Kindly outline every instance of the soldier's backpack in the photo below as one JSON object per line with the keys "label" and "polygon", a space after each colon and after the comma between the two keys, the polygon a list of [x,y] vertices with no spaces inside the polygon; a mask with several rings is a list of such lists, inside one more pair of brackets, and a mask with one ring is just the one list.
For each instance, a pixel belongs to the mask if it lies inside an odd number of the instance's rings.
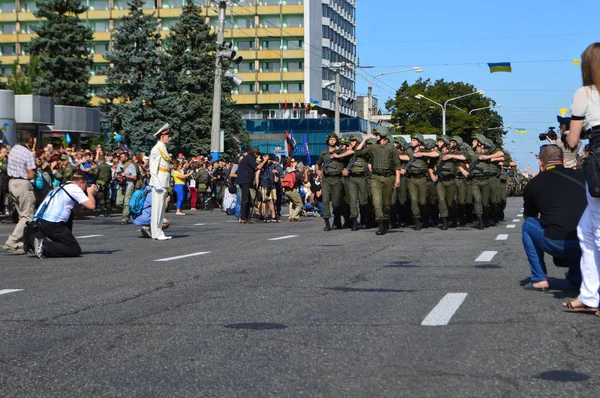
{"label": "soldier's backpack", "polygon": [[294,188],[296,184],[296,173],[297,172],[293,171],[285,175],[285,176],[281,181],[281,187],[284,189],[294,189]]}
{"label": "soldier's backpack", "polygon": [[144,204],[147,196],[151,189],[144,188],[135,190],[129,202],[130,214],[132,217],[134,219],[141,215],[144,209],[151,207],[150,206],[144,207]]}

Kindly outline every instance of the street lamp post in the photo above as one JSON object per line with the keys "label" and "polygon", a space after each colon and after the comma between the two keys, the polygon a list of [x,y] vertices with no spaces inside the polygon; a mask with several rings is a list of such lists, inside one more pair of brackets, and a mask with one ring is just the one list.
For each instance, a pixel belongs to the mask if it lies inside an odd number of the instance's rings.
{"label": "street lamp post", "polygon": [[372,90],[375,79],[380,76],[393,74],[411,71],[414,71],[420,73],[424,71],[421,68],[417,66],[411,68],[393,71],[381,73],[375,75],[370,78],[367,75],[360,72],[355,69],[355,72],[360,76],[364,78],[368,81],[368,93],[367,126],[367,133],[371,134],[372,129],[371,129],[372,103]]}
{"label": "street lamp post", "polygon": [[469,114],[472,114],[474,112],[487,109],[498,108],[502,106],[501,104],[496,104],[498,105],[492,105],[487,107],[472,109],[474,110],[469,111]]}
{"label": "street lamp post", "polygon": [[429,98],[428,98],[421,94],[415,96],[416,99],[424,99],[433,103],[441,107],[442,109],[442,126],[443,130],[441,134],[446,135],[446,113],[448,104],[452,101],[476,94],[481,94],[482,96],[485,92],[482,90],[478,90],[478,91],[467,94],[449,99],[445,101],[443,105]]}

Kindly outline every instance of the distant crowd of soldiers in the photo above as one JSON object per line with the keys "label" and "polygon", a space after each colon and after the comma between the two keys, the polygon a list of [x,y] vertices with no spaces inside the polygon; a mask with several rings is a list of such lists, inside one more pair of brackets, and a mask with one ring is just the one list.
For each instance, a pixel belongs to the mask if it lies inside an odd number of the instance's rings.
{"label": "distant crowd of soldiers", "polygon": [[[359,137],[351,136],[347,141],[331,133],[327,138],[328,149],[320,153],[316,168],[322,182],[323,214],[326,231],[348,227],[355,231],[361,228],[378,227],[377,234],[382,236],[390,228],[406,227],[412,225],[415,230],[430,227],[439,227],[446,230],[474,222],[474,228],[483,229],[504,220],[504,210],[506,206],[509,176],[509,171],[517,165],[488,138],[480,134],[473,135],[471,146],[458,136],[440,136],[437,140],[425,139],[422,134],[414,134],[409,142],[400,137],[394,138],[387,132],[376,132],[365,137],[365,143]],[[333,210],[333,224],[330,220],[331,214],[330,205]]]}

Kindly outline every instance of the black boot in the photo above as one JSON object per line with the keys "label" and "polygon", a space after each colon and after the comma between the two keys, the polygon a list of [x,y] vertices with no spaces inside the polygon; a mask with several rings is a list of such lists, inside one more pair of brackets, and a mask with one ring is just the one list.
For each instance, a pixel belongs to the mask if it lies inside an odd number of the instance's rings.
{"label": "black boot", "polygon": [[358,222],[357,218],[352,218],[351,221],[351,231],[359,231]]}
{"label": "black boot", "polygon": [[332,229],[330,224],[330,220],[328,219],[324,219],[325,223],[325,226],[324,231],[331,231]]}
{"label": "black boot", "polygon": [[484,221],[482,216],[476,216],[477,219],[477,223],[476,228],[480,230],[483,230],[485,227]]}
{"label": "black boot", "polygon": [[441,226],[441,230],[447,230],[448,228],[448,221],[446,217],[442,217],[441,220],[442,224]]}
{"label": "black boot", "polygon": [[420,218],[415,218],[414,221],[414,229],[417,230],[421,230],[422,227]]}
{"label": "black boot", "polygon": [[387,221],[384,221],[380,220],[376,223],[378,223],[378,230],[376,231],[376,235],[383,235],[386,233],[385,228],[385,223],[387,223]]}
{"label": "black boot", "polygon": [[334,215],[333,229],[342,229],[343,227],[342,228],[341,216],[339,215]]}

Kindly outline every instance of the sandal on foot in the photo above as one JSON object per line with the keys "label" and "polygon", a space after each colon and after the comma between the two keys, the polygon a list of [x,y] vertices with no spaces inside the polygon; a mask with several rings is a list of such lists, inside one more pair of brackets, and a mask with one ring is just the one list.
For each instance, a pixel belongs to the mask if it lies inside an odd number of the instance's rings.
{"label": "sandal on foot", "polygon": [[547,292],[549,291],[549,287],[535,287],[533,284],[533,282],[529,282],[528,284],[524,285],[524,289],[526,290],[542,292]]}
{"label": "sandal on foot", "polygon": [[564,312],[597,312],[599,308],[590,307],[582,303],[581,302],[581,306],[573,306],[573,301],[569,301],[571,302],[564,302],[562,303],[564,308],[563,309]]}

